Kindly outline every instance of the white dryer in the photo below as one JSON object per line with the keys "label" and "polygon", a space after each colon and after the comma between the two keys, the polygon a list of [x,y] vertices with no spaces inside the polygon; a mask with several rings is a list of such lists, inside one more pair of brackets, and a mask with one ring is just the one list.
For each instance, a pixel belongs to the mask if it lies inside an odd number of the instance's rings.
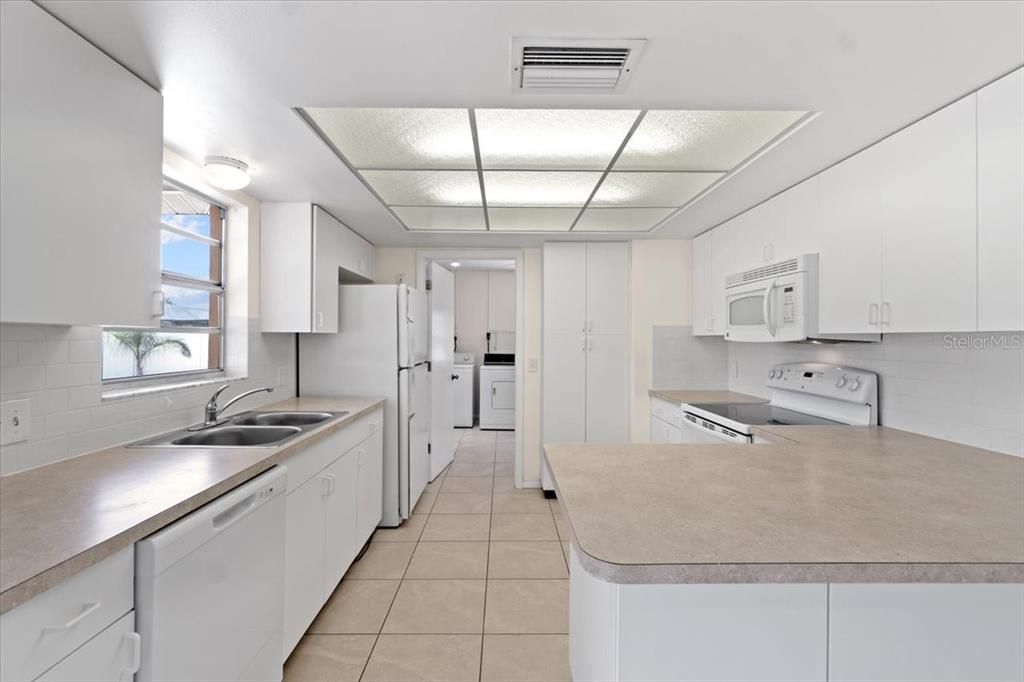
{"label": "white dryer", "polygon": [[481,429],[515,430],[515,397],[516,393],[515,354],[493,354],[489,353],[484,355],[484,361],[480,369],[479,388],[479,420]]}
{"label": "white dryer", "polygon": [[453,388],[453,408],[454,426],[458,428],[472,428],[474,424],[474,381],[475,353],[455,352],[454,357],[452,374]]}

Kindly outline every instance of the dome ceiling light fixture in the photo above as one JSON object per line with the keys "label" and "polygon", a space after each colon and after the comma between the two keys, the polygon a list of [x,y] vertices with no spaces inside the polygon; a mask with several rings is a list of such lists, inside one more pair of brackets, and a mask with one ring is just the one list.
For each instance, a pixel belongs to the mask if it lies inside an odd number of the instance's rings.
{"label": "dome ceiling light fixture", "polygon": [[250,182],[249,168],[247,164],[237,159],[224,156],[207,156],[204,162],[203,173],[206,180],[215,187],[226,190],[238,190],[247,186]]}

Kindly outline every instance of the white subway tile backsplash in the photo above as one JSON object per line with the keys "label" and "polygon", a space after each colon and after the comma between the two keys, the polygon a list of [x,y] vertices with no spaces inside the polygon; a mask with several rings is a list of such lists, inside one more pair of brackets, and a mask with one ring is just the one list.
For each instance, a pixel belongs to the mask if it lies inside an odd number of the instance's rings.
{"label": "white subway tile backsplash", "polygon": [[68,341],[40,341],[23,341],[18,343],[18,365],[54,365],[68,362]]}
{"label": "white subway tile backsplash", "polygon": [[34,415],[45,415],[63,411],[69,409],[68,396],[68,391],[64,389],[54,389],[52,390],[35,391],[25,394],[25,397],[31,400],[31,413]]}
{"label": "white subway tile backsplash", "polygon": [[730,389],[767,398],[766,375],[770,366],[780,362],[815,361],[849,365],[877,372],[880,378],[879,414],[881,424],[1024,457],[1024,350],[976,340],[960,348],[949,337],[962,338],[968,335],[909,334],[884,336],[881,343],[821,346],[808,344],[756,344],[728,343],[729,363],[738,363],[739,375],[728,380]]}
{"label": "white subway tile backsplash", "polygon": [[0,394],[22,393],[31,391],[42,390],[46,385],[46,368],[42,366],[15,366],[4,368],[0,375]]}
{"label": "white subway tile backsplash", "polygon": [[[0,447],[0,476],[64,458],[141,439],[198,422],[202,417],[202,408],[216,386],[212,385],[154,395],[146,395],[103,402],[104,386],[100,380],[102,347],[100,327],[87,327],[0,324],[0,357],[3,361],[3,370],[0,374],[0,400],[29,397],[32,401],[33,422],[29,441]],[[258,394],[238,404],[233,413],[295,396],[295,343],[292,335],[265,335],[259,332],[259,319],[235,321],[247,333],[236,346],[250,348],[247,367],[241,352],[232,370],[245,372],[247,379],[234,381],[225,395],[229,397],[259,385],[276,385],[278,367],[286,367],[287,382],[272,394]]]}
{"label": "white subway tile backsplash", "polygon": [[87,408],[80,410],[67,410],[59,413],[51,414],[46,417],[46,428],[45,435],[48,437],[54,437],[82,431],[90,428],[90,412]]}
{"label": "white subway tile backsplash", "polygon": [[46,387],[51,388],[82,386],[99,383],[101,370],[99,363],[83,363],[79,364],[58,364],[45,366]]}
{"label": "white subway tile backsplash", "polygon": [[83,340],[73,339],[68,342],[69,356],[68,361],[72,363],[97,363],[102,361],[102,348],[100,340]]}
{"label": "white subway tile backsplash", "polygon": [[0,367],[4,368],[18,365],[18,342],[14,341],[0,341]]}

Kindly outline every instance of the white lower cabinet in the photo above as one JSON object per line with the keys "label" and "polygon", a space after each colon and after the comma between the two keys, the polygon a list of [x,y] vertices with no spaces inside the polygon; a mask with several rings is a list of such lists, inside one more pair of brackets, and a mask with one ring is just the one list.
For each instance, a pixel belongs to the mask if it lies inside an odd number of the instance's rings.
{"label": "white lower cabinet", "polygon": [[326,494],[327,480],[318,476],[306,481],[288,494],[286,501],[286,583],[284,637],[284,658],[290,653],[322,606],[325,592],[325,527],[324,498]]}
{"label": "white lower cabinet", "polygon": [[[7,682],[35,680],[130,680],[138,668],[138,638],[133,631],[134,585],[134,547],[128,547],[71,577],[0,616],[0,680]],[[103,676],[110,671],[117,671],[114,675]]]}
{"label": "white lower cabinet", "polygon": [[1024,679],[1024,584],[832,584],[830,590],[829,629],[829,679],[838,682],[890,682],[894,680],[913,680],[917,682],[1019,681]]}
{"label": "white lower cabinet", "polygon": [[365,544],[381,521],[383,500],[383,458],[377,454],[383,451],[383,432],[379,430],[356,448],[359,460],[358,485],[357,537],[359,547]]}
{"label": "white lower cabinet", "polygon": [[326,598],[341,579],[355,558],[362,544],[357,535],[358,488],[359,456],[355,450],[348,452],[325,470],[325,475],[329,481],[328,493],[325,499],[325,560]]}
{"label": "white lower cabinet", "polygon": [[134,629],[134,610],[121,618],[38,678],[38,682],[106,682],[130,680],[141,664],[141,639]]}
{"label": "white lower cabinet", "polygon": [[653,443],[678,443],[682,442],[680,428],[666,422],[652,414],[650,421],[650,441]]}
{"label": "white lower cabinet", "polygon": [[652,443],[682,443],[681,431],[682,423],[682,409],[680,405],[655,397],[651,397],[650,439]]}
{"label": "white lower cabinet", "polygon": [[948,584],[926,583],[872,584],[614,584],[586,572],[575,547],[570,550],[570,666],[575,680],[638,682],[704,682],[750,680],[864,682],[1005,682],[1024,680],[1024,584]]}
{"label": "white lower cabinet", "polygon": [[285,611],[283,660],[287,658],[355,559],[360,549],[371,536],[381,517],[383,492],[382,470],[383,466],[382,412],[379,410],[313,445],[284,463],[289,469],[289,488],[286,503]]}
{"label": "white lower cabinet", "polygon": [[621,585],[604,582],[586,572],[580,564],[575,547],[571,550],[570,611],[570,663],[574,679],[587,681],[674,682],[760,680],[821,682],[827,678],[827,586],[822,584],[725,584]]}

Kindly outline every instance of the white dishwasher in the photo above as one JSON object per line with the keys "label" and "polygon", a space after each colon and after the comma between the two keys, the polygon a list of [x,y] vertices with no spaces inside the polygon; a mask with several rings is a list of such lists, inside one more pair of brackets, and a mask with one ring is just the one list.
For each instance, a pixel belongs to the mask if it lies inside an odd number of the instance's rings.
{"label": "white dishwasher", "polygon": [[286,467],[279,466],[227,493],[136,544],[136,623],[142,642],[142,664],[135,680],[177,682],[278,681],[282,679]]}

